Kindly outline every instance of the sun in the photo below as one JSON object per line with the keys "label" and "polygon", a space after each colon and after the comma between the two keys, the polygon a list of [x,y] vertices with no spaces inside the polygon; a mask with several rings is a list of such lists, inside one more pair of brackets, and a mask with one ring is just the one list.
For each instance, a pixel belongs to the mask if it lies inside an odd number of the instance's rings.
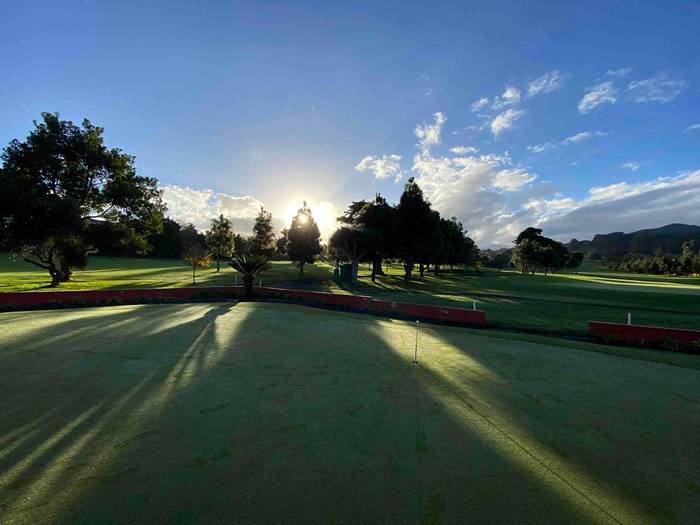
{"label": "sun", "polygon": [[[332,203],[328,201],[312,202],[306,200],[315,222],[318,226],[324,240],[327,240],[332,233],[337,227],[336,218],[341,214]],[[297,214],[303,200],[302,198],[298,201],[293,201],[288,203],[284,210],[282,216],[284,220],[285,227],[288,227],[292,220]],[[308,216],[302,215],[299,218],[301,224],[306,224],[308,220]]]}

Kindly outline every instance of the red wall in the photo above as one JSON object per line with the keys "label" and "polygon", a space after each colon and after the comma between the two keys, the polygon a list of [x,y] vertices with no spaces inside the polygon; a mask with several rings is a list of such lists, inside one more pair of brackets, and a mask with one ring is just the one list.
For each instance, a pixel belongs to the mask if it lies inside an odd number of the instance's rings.
{"label": "red wall", "polygon": [[[217,298],[230,298],[244,296],[243,287],[199,287],[194,288],[140,289],[117,290],[71,291],[12,293],[0,293],[0,308],[35,307],[73,304],[79,302],[89,305],[102,304],[115,300],[124,303],[135,303],[147,301],[160,301]],[[486,324],[485,312],[458,308],[392,302],[373,299],[367,296],[336,294],[331,293],[263,287],[259,287],[254,289],[257,297],[264,298],[276,298],[306,304],[324,305],[385,314],[460,324],[482,326]]]}
{"label": "red wall", "polygon": [[700,340],[700,330],[693,330],[666,328],[660,327],[622,324],[601,322],[589,322],[589,332],[593,335],[602,337],[609,336],[614,336],[626,342],[635,343],[635,342],[660,343],[667,339],[674,340],[686,344],[690,344]]}

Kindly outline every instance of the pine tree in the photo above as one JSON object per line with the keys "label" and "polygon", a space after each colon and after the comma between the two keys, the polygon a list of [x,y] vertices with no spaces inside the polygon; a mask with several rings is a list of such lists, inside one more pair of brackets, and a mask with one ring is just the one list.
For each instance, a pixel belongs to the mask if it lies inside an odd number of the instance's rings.
{"label": "pine tree", "polygon": [[286,247],[289,258],[293,261],[297,263],[300,269],[300,274],[303,278],[304,265],[308,263],[313,264],[317,256],[322,250],[320,242],[320,231],[306,202],[305,201],[292,220],[287,236],[287,243]]}

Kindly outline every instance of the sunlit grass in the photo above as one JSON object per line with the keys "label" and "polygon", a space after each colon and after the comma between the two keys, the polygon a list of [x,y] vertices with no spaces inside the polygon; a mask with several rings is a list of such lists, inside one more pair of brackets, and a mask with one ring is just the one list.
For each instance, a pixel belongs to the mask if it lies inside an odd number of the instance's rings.
{"label": "sunlit grass", "polygon": [[[191,268],[184,261],[169,259],[128,258],[108,257],[91,257],[88,266],[83,270],[76,270],[71,282],[61,284],[59,290],[117,289],[124,288],[164,288],[193,286]],[[22,261],[15,261],[7,254],[0,253],[0,292],[47,291],[50,280],[48,273]],[[195,286],[230,286],[236,283],[241,284],[241,279],[226,262],[222,260],[220,272],[216,272],[215,262],[207,268],[197,270],[196,282]],[[281,282],[299,279],[299,269],[289,261],[274,261],[270,269],[259,276],[263,283],[270,285]],[[304,276],[308,279],[329,279],[332,275],[332,267],[323,263],[305,266]]]}

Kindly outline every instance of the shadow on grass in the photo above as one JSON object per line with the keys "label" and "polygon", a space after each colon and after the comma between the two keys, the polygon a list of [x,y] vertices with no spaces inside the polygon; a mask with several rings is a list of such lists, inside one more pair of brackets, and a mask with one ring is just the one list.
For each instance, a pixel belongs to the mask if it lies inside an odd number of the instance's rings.
{"label": "shadow on grass", "polygon": [[[411,365],[414,332],[411,324],[287,305],[243,304],[156,305],[40,313],[35,326],[22,327],[22,314],[3,314],[19,327],[0,353],[3,426],[0,430],[0,508],[12,521],[143,521],[376,522],[428,523],[478,521],[625,521],[630,507],[646,509],[642,496],[602,466],[588,465],[562,444],[558,428],[568,425],[567,411],[539,398],[550,370],[528,370],[525,357],[507,345],[481,350],[486,338],[471,338],[454,329],[427,328],[424,343],[432,346],[420,366]],[[588,422],[601,426],[600,414]]]}

